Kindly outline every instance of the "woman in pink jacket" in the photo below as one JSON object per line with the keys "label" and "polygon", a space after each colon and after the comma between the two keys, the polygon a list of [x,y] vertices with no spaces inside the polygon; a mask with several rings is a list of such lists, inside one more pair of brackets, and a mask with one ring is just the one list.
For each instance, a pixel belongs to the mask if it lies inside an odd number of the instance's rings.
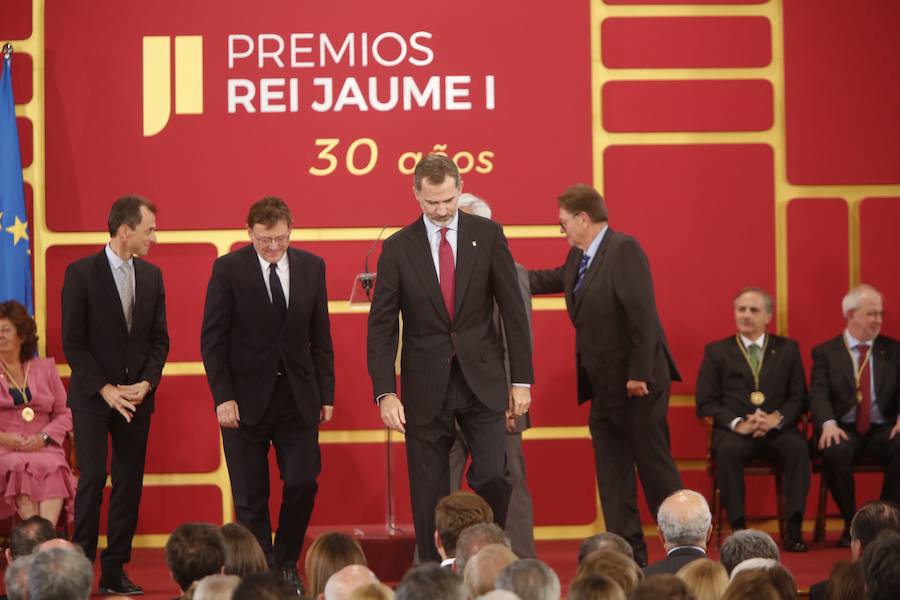
{"label": "woman in pink jacket", "polygon": [[66,435],[72,428],[71,412],[66,405],[66,393],[52,359],[34,358],[37,346],[36,324],[21,304],[15,301],[0,302],[0,519],[17,513],[22,520],[38,514],[56,525],[63,508],[71,519],[75,488],[73,476],[65,455],[63,444]]}

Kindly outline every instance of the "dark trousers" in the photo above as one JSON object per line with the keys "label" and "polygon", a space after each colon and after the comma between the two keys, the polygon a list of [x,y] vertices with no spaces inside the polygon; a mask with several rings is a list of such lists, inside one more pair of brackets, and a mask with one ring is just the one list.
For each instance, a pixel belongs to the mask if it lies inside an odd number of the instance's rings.
{"label": "dark trousers", "polygon": [[766,436],[759,438],[741,435],[730,430],[716,429],[714,433],[713,448],[716,465],[716,477],[728,518],[732,524],[745,518],[744,494],[745,488],[743,469],[745,464],[754,458],[765,458],[782,467],[786,517],[791,527],[797,527],[804,511],[810,480],[810,463],[808,447],[805,438],[797,429],[789,427],[783,430],[770,431]]}
{"label": "dark trousers", "polygon": [[505,413],[492,411],[479,401],[467,385],[455,359],[442,411],[436,419],[424,425],[406,424],[406,446],[412,508],[418,555],[421,561],[441,561],[434,543],[435,519],[434,511],[438,500],[450,493],[449,453],[456,437],[456,422],[469,444],[472,455],[472,465],[467,474],[467,480],[472,489],[488,503],[493,511],[495,520],[502,528],[505,524],[510,495],[510,485],[506,480]]}
{"label": "dark trousers", "polygon": [[847,434],[849,439],[822,450],[824,473],[827,485],[846,523],[850,523],[856,511],[855,487],[852,469],[853,464],[865,456],[871,457],[884,465],[885,471],[880,499],[900,502],[900,434],[890,441],[889,436],[893,424],[873,425],[864,437],[856,431],[854,424],[838,424]]}
{"label": "dark trousers", "polygon": [[138,410],[130,424],[118,413],[111,410],[103,415],[73,410],[73,426],[75,435],[77,462],[80,473],[75,501],[75,522],[72,541],[82,547],[88,559],[94,561],[96,557],[100,520],[100,511],[107,478],[107,456],[111,438],[112,456],[109,472],[112,483],[108,513],[108,546],[101,554],[101,568],[103,573],[115,573],[130,561],[132,542],[136,530],[142,489],[147,443],[152,413]]}
{"label": "dark trousers", "polygon": [[[222,437],[237,520],[251,531],[259,542],[271,568],[296,567],[313,508],[318,485],[316,480],[321,470],[321,461],[318,443],[318,423],[305,423],[301,417],[291,393],[287,377],[278,377],[268,409],[260,422],[250,427],[242,423],[238,429],[222,428]],[[269,502],[270,485],[268,457],[270,445],[274,446],[283,489],[278,525],[273,547]]]}
{"label": "dark trousers", "polygon": [[[506,478],[511,487],[511,491],[506,520],[506,532],[510,539],[513,552],[520,558],[536,558],[533,533],[533,504],[527,483],[525,462],[522,450],[522,435],[520,431],[507,432],[505,439],[507,467]],[[451,492],[460,489],[465,465],[470,452],[469,446],[459,431],[450,453],[450,476]]]}
{"label": "dark trousers", "polygon": [[681,478],[671,454],[668,427],[666,419],[668,404],[668,385],[643,397],[628,398],[624,403],[612,405],[596,399],[592,400],[589,422],[595,456],[596,474],[606,528],[626,539],[633,548],[636,562],[642,566],[647,565],[647,554],[637,502],[635,466],[643,487],[647,503],[652,514],[656,515],[659,506],[668,495],[682,488]]}

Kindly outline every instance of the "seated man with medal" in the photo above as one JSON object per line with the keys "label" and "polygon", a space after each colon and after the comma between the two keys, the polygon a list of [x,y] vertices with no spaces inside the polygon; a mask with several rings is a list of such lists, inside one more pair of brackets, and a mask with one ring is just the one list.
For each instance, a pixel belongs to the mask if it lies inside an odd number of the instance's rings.
{"label": "seated man with medal", "polygon": [[716,465],[716,476],[725,509],[733,530],[745,528],[743,466],[753,458],[765,458],[781,466],[783,474],[786,526],[784,548],[788,552],[807,551],[801,532],[803,513],[810,481],[810,463],[808,447],[804,436],[797,428],[797,423],[806,410],[806,384],[798,344],[792,340],[767,333],[766,329],[772,317],[772,298],[763,289],[747,287],[734,298],[734,312],[738,333],[706,346],[696,385],[696,404],[698,417],[712,417],[714,424],[712,447]]}
{"label": "seated man with medal", "polygon": [[817,446],[822,455],[825,481],[844,520],[844,529],[837,546],[850,547],[849,525],[856,511],[853,464],[864,457],[872,457],[885,467],[881,499],[900,503],[900,418],[897,413],[900,402],[900,342],[880,334],[884,311],[882,295],[872,286],[861,285],[847,293],[841,305],[847,326],[842,334],[814,348],[811,378],[811,409],[817,432]]}
{"label": "seated man with medal", "polygon": [[66,434],[72,429],[72,415],[66,404],[66,393],[53,360],[34,357],[37,345],[36,325],[24,306],[15,301],[0,302],[0,519],[16,514],[23,519],[38,515],[56,524],[64,507],[70,519],[72,515],[75,483],[62,446]]}

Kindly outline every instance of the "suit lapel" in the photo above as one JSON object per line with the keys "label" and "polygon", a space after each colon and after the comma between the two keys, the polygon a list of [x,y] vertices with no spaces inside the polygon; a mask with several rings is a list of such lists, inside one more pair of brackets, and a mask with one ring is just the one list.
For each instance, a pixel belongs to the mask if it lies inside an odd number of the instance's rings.
{"label": "suit lapel", "polygon": [[876,395],[876,402],[880,399],[885,398],[886,390],[884,389],[887,378],[886,370],[888,366],[888,359],[884,344],[881,338],[876,338],[871,351],[875,354],[874,367],[873,372]]}
{"label": "suit lapel", "polygon": [[455,305],[454,314],[458,314],[474,268],[475,263],[478,257],[478,249],[474,234],[475,223],[463,212],[459,211],[457,235],[457,251],[455,273],[456,282],[455,289]]}
{"label": "suit lapel", "polygon": [[135,334],[138,329],[138,323],[142,323],[147,322],[147,315],[151,313],[151,309],[150,298],[154,296],[150,291],[150,287],[149,274],[147,270],[147,265],[141,260],[136,257],[133,260],[135,276],[135,295],[131,334]]}
{"label": "suit lapel", "polygon": [[834,340],[834,345],[833,350],[836,354],[836,361],[840,368],[840,372],[842,377],[845,382],[846,388],[851,394],[855,393],[856,386],[855,375],[855,366],[850,354],[847,350],[844,334],[842,334]]}
{"label": "suit lapel", "polygon": [[119,324],[124,332],[127,334],[127,325],[125,319],[122,303],[109,261],[105,248],[96,256],[95,269],[98,275],[98,280],[101,291],[111,305],[112,312],[117,315]]}
{"label": "suit lapel", "polygon": [[[759,375],[761,391],[764,387],[774,375],[778,370],[778,362],[780,358],[780,354],[783,344],[783,339],[766,332],[767,342],[765,346],[765,353]],[[745,364],[751,380],[753,379],[751,367],[742,356],[742,360]]]}
{"label": "suit lapel", "polygon": [[583,254],[579,249],[573,247],[570,251],[567,257],[566,266],[564,277],[564,291],[567,309],[570,317],[574,322],[575,310],[575,301],[574,286],[577,279],[577,273],[578,265]]}
{"label": "suit lapel", "polygon": [[[607,227],[607,230],[597,250],[597,254],[593,258],[587,272],[577,294],[574,294],[574,302],[575,313],[579,308],[586,291],[601,269],[607,252],[613,231]],[[577,274],[578,262],[575,266],[575,280],[577,280]],[[583,253],[578,256],[579,263]],[[572,285],[574,289],[574,279]]]}
{"label": "suit lapel", "polygon": [[[270,299],[263,277],[258,255],[255,250],[252,243],[244,248],[244,255],[246,259],[246,275],[251,283],[251,294],[256,302],[261,305],[261,312],[269,323],[271,329],[280,330],[280,325],[278,321],[276,310]],[[291,279],[293,287],[293,276]]]}
{"label": "suit lapel", "polygon": [[411,262],[436,310],[443,320],[449,325],[450,321],[441,293],[432,257],[431,248],[427,235],[423,216],[410,226],[414,247],[407,257]]}

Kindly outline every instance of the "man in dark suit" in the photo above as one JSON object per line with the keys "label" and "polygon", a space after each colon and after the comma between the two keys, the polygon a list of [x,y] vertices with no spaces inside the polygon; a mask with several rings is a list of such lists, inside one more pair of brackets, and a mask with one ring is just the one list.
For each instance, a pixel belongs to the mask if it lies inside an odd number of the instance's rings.
{"label": "man in dark suit", "polygon": [[139,595],[144,591],[127,577],[122,566],[130,560],[132,540],[136,530],[142,488],[147,442],[155,394],[169,350],[163,280],[159,268],[138,258],[145,255],[156,238],[155,205],[138,196],[124,196],[114,203],[107,218],[111,242],[100,252],[68,265],[62,291],[62,328],[63,350],[72,370],[67,402],[72,411],[78,464],[80,472],[76,496],[73,541],[81,546],[92,562],[96,557],[103,492],[107,477],[107,448],[111,438],[113,453],[110,470],[112,482],[108,520],[108,545],[101,555],[100,593]]}
{"label": "man in dark suit", "polygon": [[608,228],[608,211],[601,195],[589,185],[572,185],[559,198],[559,225],[572,247],[564,265],[555,269],[530,272],[532,294],[565,293],[567,309],[576,331],[576,365],[579,404],[591,400],[589,423],[594,448],[597,480],[607,529],[625,538],[633,546],[636,563],[645,567],[648,561],[637,504],[635,471],[637,467],[651,512],[655,515],[663,499],[683,486],[670,452],[667,413],[670,381],[680,380],[657,313],[649,263],[636,239]]}
{"label": "man in dark suit", "polygon": [[817,445],[822,454],[826,482],[844,520],[844,529],[837,546],[850,547],[849,525],[856,509],[853,463],[865,456],[873,457],[886,466],[880,499],[900,502],[900,417],[897,410],[900,405],[900,342],[880,334],[883,314],[883,301],[880,293],[872,286],[862,285],[848,292],[842,302],[847,327],[841,335],[814,348],[811,378],[811,410],[819,436]]}
{"label": "man in dark suit", "polygon": [[[517,284],[515,268],[501,227],[492,221],[457,211],[462,184],[455,164],[445,156],[431,154],[421,160],[414,171],[414,191],[424,215],[386,240],[378,264],[378,280],[369,317],[368,342],[368,367],[383,423],[389,428],[405,432],[413,516],[420,560],[439,560],[433,539],[435,504],[450,492],[449,452],[456,435],[454,421],[458,423],[472,453],[473,465],[468,474],[469,485],[488,502],[498,523],[504,525],[511,490],[504,477],[506,469],[505,446],[507,410],[519,417],[531,405],[530,384],[533,378],[527,319]],[[503,342],[492,319],[496,300],[508,340],[511,387],[505,375]],[[403,319],[403,338],[401,362],[402,404],[396,393],[395,365],[400,313]]]}
{"label": "man in dark suit", "polygon": [[645,576],[662,573],[675,574],[683,566],[697,559],[706,557],[706,547],[712,532],[712,516],[708,505],[703,495],[691,490],[679,490],[664,500],[659,509],[657,520],[660,537],[667,554],[665,558],[643,569]]}
{"label": "man in dark suit", "polygon": [[[313,254],[289,247],[292,221],[290,210],[280,198],[266,197],[251,206],[246,223],[251,244],[219,258],[215,261],[207,292],[201,336],[201,350],[221,430],[237,519],[252,531],[262,547],[271,567],[300,589],[296,567],[314,503],[321,466],[318,439],[319,424],[331,420],[334,401],[333,353],[328,312],[324,261]],[[268,455],[270,444],[275,448],[284,489],[274,547],[268,505],[269,494]]]}
{"label": "man in dark suit", "polygon": [[797,429],[798,420],[806,410],[806,384],[798,346],[795,341],[767,333],[766,328],[772,317],[772,300],[768,293],[759,288],[750,287],[742,289],[733,301],[738,334],[707,345],[696,385],[696,408],[699,417],[712,417],[714,422],[713,443],[717,480],[732,530],[745,529],[743,467],[753,457],[764,456],[782,467],[785,485],[786,539],[782,541],[787,552],[803,552],[807,550],[801,535],[802,518],[810,480],[809,453],[804,435]]}

